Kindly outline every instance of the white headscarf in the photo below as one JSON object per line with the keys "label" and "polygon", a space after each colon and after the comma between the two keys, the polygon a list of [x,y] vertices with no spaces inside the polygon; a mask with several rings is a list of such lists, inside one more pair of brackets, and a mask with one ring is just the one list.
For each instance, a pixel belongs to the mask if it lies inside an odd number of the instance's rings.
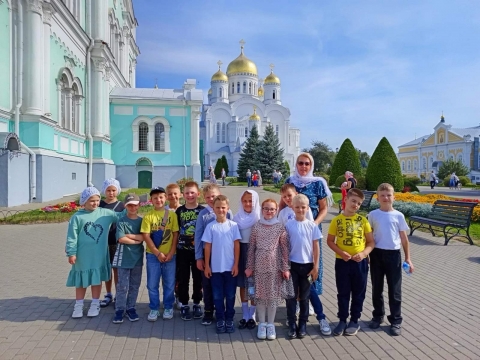
{"label": "white headscarf", "polygon": [[81,194],[79,204],[82,206],[87,202],[89,198],[95,195],[98,195],[100,198],[100,192],[94,187],[88,187],[84,189]]}
{"label": "white headscarf", "polygon": [[298,156],[301,157],[307,157],[310,159],[311,165],[309,172],[305,176],[301,176],[298,171],[297,165],[295,162],[295,171],[294,175],[289,178],[291,183],[298,188],[303,188],[310,184],[314,182],[321,181],[327,196],[327,205],[328,207],[332,206],[334,202],[332,194],[325,179],[322,177],[318,177],[313,175],[314,163],[313,157],[307,153],[303,153]]}
{"label": "white headscarf", "polygon": [[[260,218],[260,213],[261,213],[259,200],[259,196],[257,192],[252,190],[246,190],[241,194],[240,201],[239,211],[235,215],[232,220],[237,223],[240,230],[252,227]],[[252,195],[252,211],[249,213],[245,212],[243,207],[242,200],[243,195],[248,192]]]}
{"label": "white headscarf", "polygon": [[106,195],[106,191],[109,186],[115,186],[117,190],[117,195],[121,193],[121,189],[120,184],[118,180],[114,178],[111,178],[107,179],[103,182],[102,191],[103,194]]}

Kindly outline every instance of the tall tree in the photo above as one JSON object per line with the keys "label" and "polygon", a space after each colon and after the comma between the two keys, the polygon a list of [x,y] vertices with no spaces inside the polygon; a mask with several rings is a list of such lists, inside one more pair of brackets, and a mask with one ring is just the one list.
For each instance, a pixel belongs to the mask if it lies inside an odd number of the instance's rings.
{"label": "tall tree", "polygon": [[221,178],[221,170],[223,166],[222,159],[223,158],[221,158],[217,160],[214,170],[215,175],[217,179],[220,178]]}
{"label": "tall tree", "polygon": [[366,169],[368,166],[369,160],[370,162],[370,157],[367,152],[364,152],[359,149],[355,149],[357,150],[359,154],[359,158],[360,162],[362,168]]}
{"label": "tall tree", "polygon": [[260,145],[260,139],[256,125],[254,125],[251,130],[249,136],[246,141],[241,153],[237,168],[237,176],[240,181],[246,181],[246,177],[245,175],[248,168],[252,171],[259,168],[258,154],[258,150]]}
{"label": "tall tree", "polygon": [[283,158],[284,150],[280,146],[280,142],[278,138],[272,125],[269,124],[266,128],[263,138],[260,143],[257,154],[259,163],[259,169],[262,175],[262,179],[267,180],[267,181],[271,179],[275,169],[283,174],[285,174],[286,170],[284,166],[284,156]]}
{"label": "tall tree", "polygon": [[342,144],[335,158],[330,174],[329,181],[329,185],[335,185],[336,179],[347,171],[350,171],[357,175],[361,174],[361,166],[358,152],[353,145],[350,139],[346,138]]}
{"label": "tall tree", "polygon": [[386,138],[384,136],[380,141],[372,155],[367,168],[366,175],[366,180],[367,190],[375,191],[381,183],[388,183],[392,185],[395,191],[402,191],[404,184],[404,180],[401,172],[401,168],[395,152]]}
{"label": "tall tree", "polygon": [[225,155],[223,155],[221,159],[222,161],[222,168],[224,168],[226,175],[227,177],[229,173],[229,171],[228,162]]}
{"label": "tall tree", "polygon": [[447,161],[443,162],[439,169],[438,173],[438,177],[443,180],[444,178],[449,177],[454,171],[457,176],[463,176],[467,175],[470,171],[468,167],[464,165],[461,161],[456,161],[452,159],[448,159]]}
{"label": "tall tree", "polygon": [[319,141],[312,141],[311,147],[302,150],[311,154],[314,160],[314,167],[315,165],[314,172],[317,173],[326,173],[329,168],[333,163],[336,155],[334,151],[330,147],[330,146],[323,142]]}

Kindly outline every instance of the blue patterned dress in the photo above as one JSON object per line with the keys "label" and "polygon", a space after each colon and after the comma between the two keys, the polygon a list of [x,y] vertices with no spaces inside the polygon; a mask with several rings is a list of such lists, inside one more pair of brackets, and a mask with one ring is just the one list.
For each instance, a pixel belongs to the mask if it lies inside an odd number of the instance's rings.
{"label": "blue patterned dress", "polygon": [[[303,187],[299,187],[295,186],[297,192],[306,196],[309,200],[309,206],[312,211],[313,217],[315,220],[319,213],[319,208],[318,201],[327,197],[327,194],[324,188],[323,183],[319,180],[311,183]],[[323,291],[323,242],[320,238],[319,242],[320,252],[318,279],[315,282],[316,290],[318,295],[322,295]],[[289,177],[284,183],[292,183]],[[319,223],[319,228],[322,233],[322,227]]]}

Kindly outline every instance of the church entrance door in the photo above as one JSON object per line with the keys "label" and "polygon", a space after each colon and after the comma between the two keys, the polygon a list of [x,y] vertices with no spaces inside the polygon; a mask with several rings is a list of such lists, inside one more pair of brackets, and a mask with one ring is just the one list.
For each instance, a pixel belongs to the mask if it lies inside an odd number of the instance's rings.
{"label": "church entrance door", "polygon": [[152,172],[150,171],[139,171],[138,174],[138,188],[144,188],[151,189],[152,187]]}

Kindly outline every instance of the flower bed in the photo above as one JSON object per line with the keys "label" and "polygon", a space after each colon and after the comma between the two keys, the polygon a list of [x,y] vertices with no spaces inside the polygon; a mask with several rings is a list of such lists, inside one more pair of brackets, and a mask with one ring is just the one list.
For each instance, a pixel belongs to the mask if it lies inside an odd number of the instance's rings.
{"label": "flower bed", "polygon": [[78,211],[81,207],[80,205],[75,202],[67,202],[65,203],[61,203],[51,206],[47,206],[41,209],[42,212],[49,213],[57,212],[70,213]]}

